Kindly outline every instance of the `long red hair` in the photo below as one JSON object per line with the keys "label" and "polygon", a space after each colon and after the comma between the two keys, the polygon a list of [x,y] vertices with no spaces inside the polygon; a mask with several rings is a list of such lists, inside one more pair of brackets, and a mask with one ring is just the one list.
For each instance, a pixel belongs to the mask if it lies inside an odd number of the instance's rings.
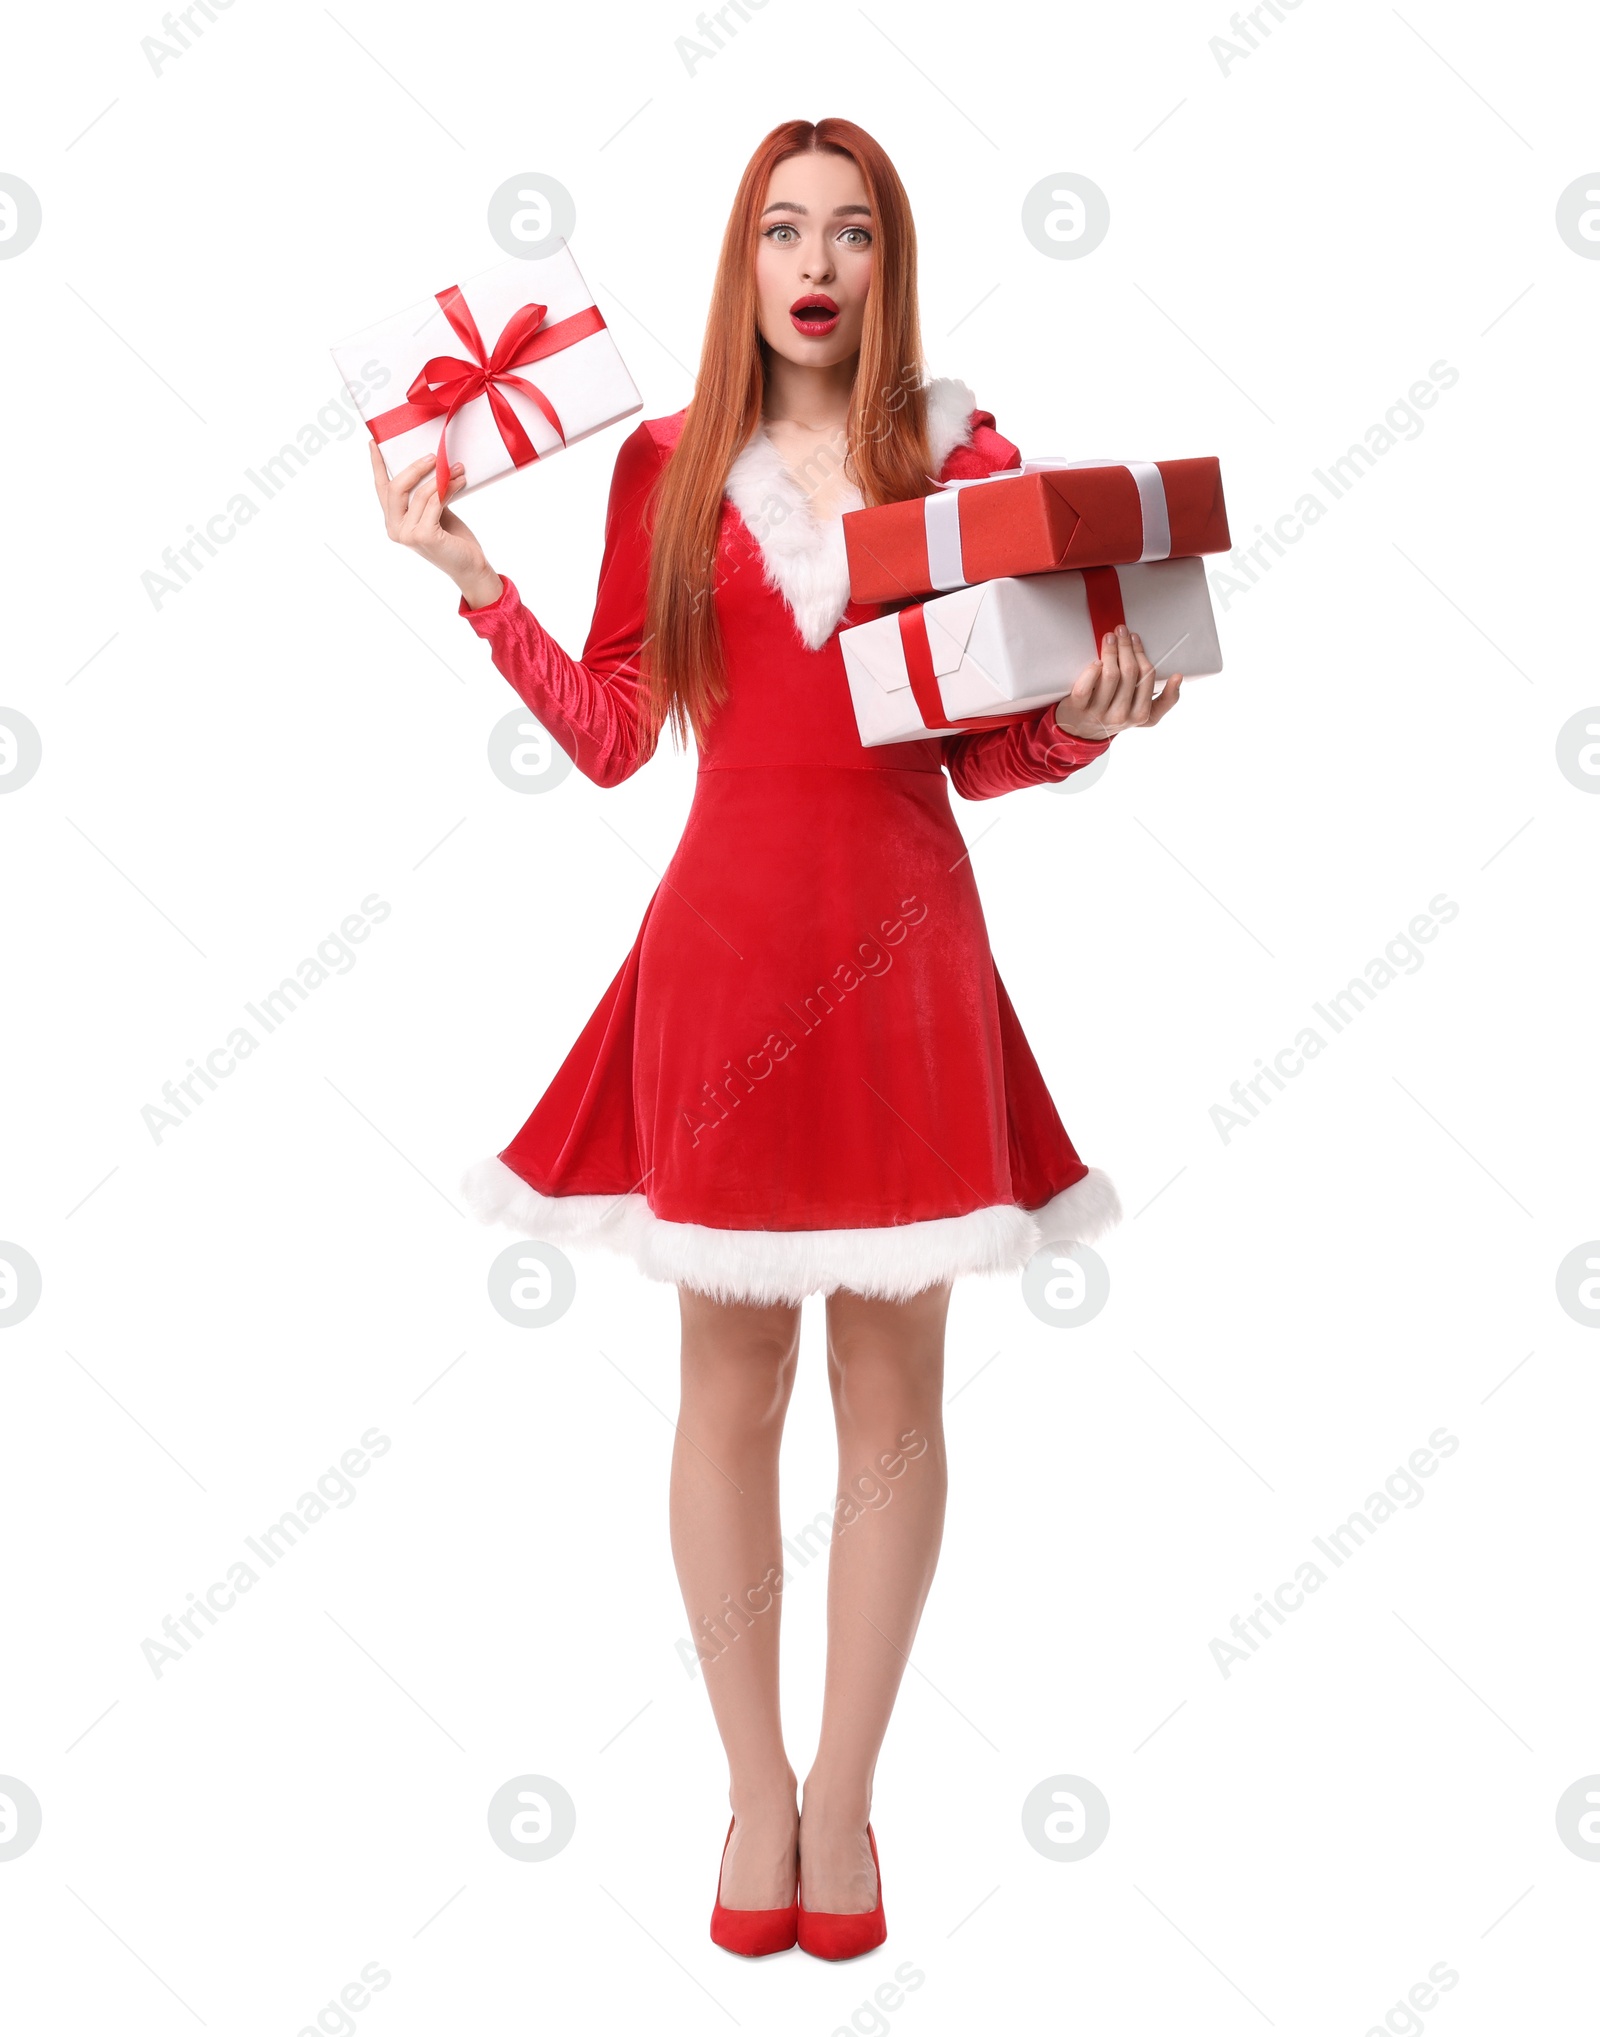
{"label": "long red hair", "polygon": [[868,506],[931,492],[922,353],[917,303],[915,232],[906,191],[882,146],[852,121],[785,121],[764,138],[745,167],[724,234],[696,380],[680,437],[663,471],[655,499],[644,667],[654,728],[670,720],[678,739],[703,734],[714,708],[726,697],[726,671],[712,598],[724,490],[730,467],[762,420],[765,374],[757,320],[755,261],[763,206],[773,169],[794,155],[825,150],[849,157],[858,168],[874,215],[874,262],[848,422],[849,470]]}

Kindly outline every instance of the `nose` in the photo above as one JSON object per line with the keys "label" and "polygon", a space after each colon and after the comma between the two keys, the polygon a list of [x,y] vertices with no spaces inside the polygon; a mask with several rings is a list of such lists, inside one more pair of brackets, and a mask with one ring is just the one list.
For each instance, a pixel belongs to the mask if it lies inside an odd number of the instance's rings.
{"label": "nose", "polygon": [[804,251],[800,274],[805,281],[814,287],[821,287],[834,279],[836,272],[830,244],[825,231],[815,244],[808,244]]}

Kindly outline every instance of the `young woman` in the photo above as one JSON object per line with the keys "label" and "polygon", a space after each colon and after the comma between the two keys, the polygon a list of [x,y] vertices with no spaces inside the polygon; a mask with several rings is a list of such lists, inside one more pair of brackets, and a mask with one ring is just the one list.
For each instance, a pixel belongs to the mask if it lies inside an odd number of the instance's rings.
{"label": "young woman", "polygon": [[[886,1935],[870,1810],[876,1761],[937,1560],[945,1502],[942,1338],[953,1279],[1020,1268],[1043,1241],[1091,1241],[1121,1215],[1111,1183],[1073,1150],[996,971],[946,779],[969,799],[1061,780],[1099,755],[1119,730],[1159,722],[1180,696],[1177,677],[1160,690],[1138,639],[1119,630],[1059,704],[1008,726],[866,749],[855,728],[837,632],[881,612],[850,601],[840,515],[1019,463],[961,383],[924,379],[912,223],[905,191],[881,147],[848,120],[777,127],[746,166],[723,242],[693,401],[676,415],[639,425],[616,458],[594,621],[580,662],[556,645],[436,491],[431,458],[390,479],[372,450],[389,535],[443,569],[461,590],[460,611],[533,714],[595,783],[613,786],[647,762],[666,723],[698,743],[697,789],[683,837],[622,968],[520,1132],[467,1178],[474,1209],[531,1237],[618,1249],[680,1292],[682,1391],[671,1485],[672,1549],[730,1771],[731,1811],[711,1935],[729,1950],[855,1956]],[[824,1721],[799,1808],[779,1716],[779,1442],[796,1368],[802,1298],[823,1292],[841,1495],[830,1561]]]}

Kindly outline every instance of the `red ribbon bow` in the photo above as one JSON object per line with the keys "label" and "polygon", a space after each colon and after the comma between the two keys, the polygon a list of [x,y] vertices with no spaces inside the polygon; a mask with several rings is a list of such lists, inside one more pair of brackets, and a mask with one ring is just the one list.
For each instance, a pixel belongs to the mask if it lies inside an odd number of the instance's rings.
{"label": "red ribbon bow", "polygon": [[516,467],[528,464],[540,457],[501,388],[514,387],[534,402],[565,445],[565,432],[554,406],[539,387],[514,372],[605,328],[605,320],[595,305],[546,326],[546,306],[525,304],[509,318],[490,353],[458,285],[437,293],[437,301],[453,329],[473,358],[442,355],[427,359],[408,390],[408,402],[368,420],[369,432],[380,443],[435,419],[443,419],[436,459],[436,483],[442,501],[449,485],[448,428],[458,411],[479,396],[486,396],[502,439]]}

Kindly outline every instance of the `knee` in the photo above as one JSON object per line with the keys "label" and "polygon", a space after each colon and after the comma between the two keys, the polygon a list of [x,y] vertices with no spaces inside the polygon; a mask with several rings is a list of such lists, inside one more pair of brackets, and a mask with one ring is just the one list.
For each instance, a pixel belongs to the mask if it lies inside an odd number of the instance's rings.
{"label": "knee", "polygon": [[925,1431],[937,1423],[943,1388],[942,1348],[935,1342],[883,1337],[858,1327],[828,1338],[828,1368],[831,1391],[838,1417],[891,1441],[914,1422]]}
{"label": "knee", "polygon": [[866,1300],[857,1296],[831,1296],[827,1316],[827,1345],[830,1370],[836,1375],[849,1374],[864,1382],[869,1377],[908,1382],[940,1375],[949,1288],[940,1288],[899,1303]]}
{"label": "knee", "polygon": [[799,1346],[799,1310],[721,1307],[697,1297],[685,1300],[682,1369],[685,1404],[692,1404],[701,1425],[708,1421],[725,1430],[744,1432],[765,1422],[781,1423],[797,1369]]}

